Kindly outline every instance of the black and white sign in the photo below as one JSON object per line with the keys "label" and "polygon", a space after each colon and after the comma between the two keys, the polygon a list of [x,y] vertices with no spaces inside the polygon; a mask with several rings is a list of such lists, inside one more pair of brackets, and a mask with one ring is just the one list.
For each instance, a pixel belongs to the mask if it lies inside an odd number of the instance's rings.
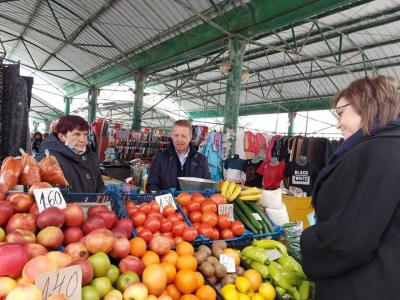
{"label": "black and white sign", "polygon": [[236,268],[235,261],[234,257],[231,256],[226,254],[220,254],[219,260],[222,265],[224,265],[227,271],[227,273],[236,273]]}
{"label": "black and white sign", "polygon": [[163,208],[168,205],[172,205],[176,211],[177,208],[174,199],[171,193],[168,193],[168,194],[157,196],[155,196],[155,199],[158,204],[159,204],[160,208],[160,212],[163,212]]}
{"label": "black and white sign", "polygon": [[50,207],[57,207],[61,209],[66,208],[66,202],[59,188],[47,188],[45,189],[36,189],[33,191],[38,208],[39,212],[41,212],[46,209]]}
{"label": "black and white sign", "polygon": [[233,221],[234,221],[233,204],[222,204],[218,205],[218,213],[219,215],[226,214],[228,215],[230,220]]}
{"label": "black and white sign", "polygon": [[278,250],[274,249],[270,250],[267,250],[266,253],[267,257],[268,256],[269,261],[273,261],[281,257],[282,255]]}

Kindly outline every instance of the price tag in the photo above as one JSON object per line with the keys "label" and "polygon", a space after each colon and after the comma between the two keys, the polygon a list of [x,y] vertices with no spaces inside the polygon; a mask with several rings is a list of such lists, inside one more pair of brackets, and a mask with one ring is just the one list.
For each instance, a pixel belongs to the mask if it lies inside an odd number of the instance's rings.
{"label": "price tag", "polygon": [[36,189],[34,190],[34,194],[38,208],[39,212],[41,212],[46,209],[50,207],[57,207],[61,209],[66,208],[66,202],[59,188],[48,188],[44,189]]}
{"label": "price tag", "polygon": [[84,213],[85,219],[87,218],[87,212],[89,209],[91,207],[102,204],[102,205],[106,205],[109,209],[110,210],[112,210],[111,202],[110,201],[106,202],[75,202],[80,205]]}
{"label": "price tag", "polygon": [[262,220],[261,216],[257,213],[252,213],[253,216],[256,220],[261,221],[262,221]]}
{"label": "price tag", "polygon": [[266,250],[266,255],[267,255],[269,260],[272,261],[273,261],[281,257],[282,255],[278,250],[274,249],[270,250]]}
{"label": "price tag", "polygon": [[53,295],[60,294],[64,294],[68,299],[73,300],[81,300],[82,271],[80,266],[73,266],[69,267],[63,268],[53,272],[48,272],[37,275],[35,279],[35,284],[42,292],[43,300],[45,300]]}
{"label": "price tag", "polygon": [[225,254],[220,254],[219,259],[220,263],[226,267],[227,273],[236,273],[236,269],[235,260],[232,256]]}
{"label": "price tag", "polygon": [[226,214],[228,215],[230,220],[233,221],[234,221],[233,204],[222,204],[218,205],[218,213],[219,215]]}
{"label": "price tag", "polygon": [[168,193],[168,194],[157,196],[155,196],[155,199],[158,204],[159,204],[160,208],[160,212],[163,212],[163,208],[168,205],[172,205],[176,211],[177,208],[174,199],[171,193]]}

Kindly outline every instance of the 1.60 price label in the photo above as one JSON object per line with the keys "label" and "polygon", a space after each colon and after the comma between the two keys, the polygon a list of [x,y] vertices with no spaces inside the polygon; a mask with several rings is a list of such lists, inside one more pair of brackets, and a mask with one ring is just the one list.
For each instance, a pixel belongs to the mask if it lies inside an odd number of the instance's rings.
{"label": "1.60 price label", "polygon": [[36,189],[33,191],[38,208],[39,212],[41,212],[46,209],[50,207],[57,207],[61,209],[65,208],[66,207],[66,203],[61,192],[58,188],[48,188],[46,189]]}
{"label": "1.60 price label", "polygon": [[176,211],[177,208],[174,199],[171,193],[168,193],[168,194],[157,196],[155,196],[155,199],[158,204],[159,204],[160,208],[160,212],[163,212],[163,208],[168,205],[172,205]]}

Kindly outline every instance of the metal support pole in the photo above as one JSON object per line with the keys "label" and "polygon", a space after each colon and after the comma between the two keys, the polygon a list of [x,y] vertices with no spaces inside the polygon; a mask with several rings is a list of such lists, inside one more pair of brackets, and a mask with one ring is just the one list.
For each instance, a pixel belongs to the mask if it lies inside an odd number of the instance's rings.
{"label": "metal support pole", "polygon": [[50,134],[50,129],[51,121],[47,120],[49,121],[45,121],[45,132],[49,132]]}
{"label": "metal support pole", "polygon": [[64,107],[64,115],[69,115],[70,113],[70,107],[72,100],[72,98],[65,96],[64,99],[65,106]]}
{"label": "metal support pole", "polygon": [[145,77],[143,73],[141,72],[135,72],[134,76],[135,84],[135,97],[133,105],[133,113],[131,129],[133,129],[136,131],[140,131],[142,119],[143,102],[144,88]]}
{"label": "metal support pole", "polygon": [[34,121],[33,124],[33,133],[36,133],[38,129],[39,123],[39,122]]}
{"label": "metal support pole", "polygon": [[89,99],[88,118],[88,122],[90,126],[95,119],[96,119],[97,103],[97,98],[99,93],[99,89],[95,87],[91,87],[89,91]]}
{"label": "metal support pole", "polygon": [[288,115],[289,120],[288,135],[291,136],[293,135],[294,129],[294,120],[296,116],[296,112],[289,112]]}
{"label": "metal support pole", "polygon": [[229,60],[231,67],[227,80],[225,103],[224,112],[224,133],[229,133],[230,137],[231,147],[229,153],[231,155],[235,153],[235,148],[237,127],[239,114],[240,98],[241,89],[242,73],[243,58],[245,47],[245,41],[240,39],[236,38],[229,40],[228,51],[229,49]]}

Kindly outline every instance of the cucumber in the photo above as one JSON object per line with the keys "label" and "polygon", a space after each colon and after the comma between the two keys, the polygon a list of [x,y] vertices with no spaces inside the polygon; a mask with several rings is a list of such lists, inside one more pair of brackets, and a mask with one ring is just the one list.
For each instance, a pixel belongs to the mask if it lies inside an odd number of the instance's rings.
{"label": "cucumber", "polygon": [[256,220],[255,219],[251,211],[241,200],[237,199],[234,202],[236,203],[245,216],[254,227],[259,233],[262,233],[262,227],[260,223]]}
{"label": "cucumber", "polygon": [[245,216],[239,208],[235,205],[234,206],[234,210],[235,218],[236,218],[242,222],[246,228],[252,232],[252,233],[257,234],[258,234],[258,232],[251,223],[247,220]]}
{"label": "cucumber", "polygon": [[271,234],[273,231],[274,233],[274,229],[268,218],[264,212],[254,203],[250,203],[250,202],[248,203],[249,207],[251,207],[253,211],[257,212],[261,217],[263,221],[266,225]]}

